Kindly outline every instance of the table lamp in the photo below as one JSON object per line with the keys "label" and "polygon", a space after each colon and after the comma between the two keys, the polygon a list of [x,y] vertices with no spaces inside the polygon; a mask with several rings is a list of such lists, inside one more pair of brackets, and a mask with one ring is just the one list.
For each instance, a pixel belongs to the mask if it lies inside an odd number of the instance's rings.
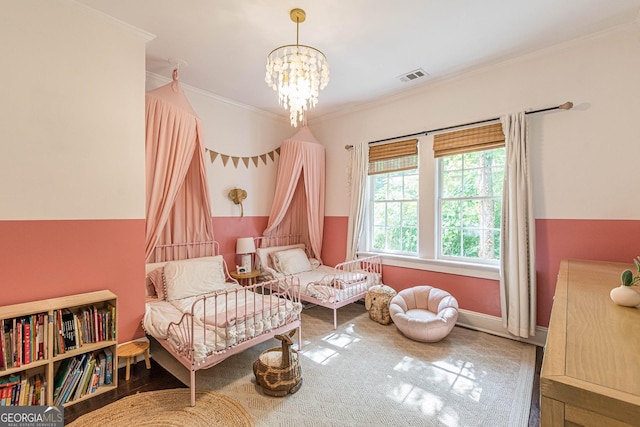
{"label": "table lamp", "polygon": [[242,260],[241,265],[247,273],[252,271],[252,254],[256,252],[254,241],[253,237],[245,237],[243,238],[238,238],[236,246],[236,254],[242,255]]}

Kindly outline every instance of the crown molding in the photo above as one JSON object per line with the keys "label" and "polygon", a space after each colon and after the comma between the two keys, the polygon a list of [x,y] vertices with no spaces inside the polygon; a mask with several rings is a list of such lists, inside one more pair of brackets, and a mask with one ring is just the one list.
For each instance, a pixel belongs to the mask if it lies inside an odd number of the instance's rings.
{"label": "crown molding", "polygon": [[115,24],[134,35],[142,39],[147,43],[156,38],[156,35],[141,29],[111,16],[101,11],[92,8],[84,4],[76,2],[75,0],[68,0],[70,4],[76,7],[79,12],[90,17],[95,18],[108,23]]}
{"label": "crown molding", "polygon": [[[282,116],[245,104],[220,96],[208,91],[186,84],[181,81],[180,86],[185,90],[195,93],[222,103],[246,110],[258,114],[265,116],[271,119],[285,123],[289,122],[288,117]],[[157,81],[162,84],[169,84],[173,79],[153,72],[147,71],[146,72],[147,79],[152,79]]]}

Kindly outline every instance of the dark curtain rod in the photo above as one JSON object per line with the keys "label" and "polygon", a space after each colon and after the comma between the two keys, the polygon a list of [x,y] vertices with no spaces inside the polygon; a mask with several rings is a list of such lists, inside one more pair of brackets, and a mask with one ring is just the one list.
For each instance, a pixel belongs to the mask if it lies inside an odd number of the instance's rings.
{"label": "dark curtain rod", "polygon": [[[494,118],[450,126],[441,128],[418,132],[416,133],[399,136],[368,142],[369,145],[372,144],[410,137],[426,135],[432,133],[453,129],[461,127],[479,124],[495,121],[500,119],[499,116],[498,118]],[[555,110],[559,109],[564,110],[568,110],[573,107],[573,103],[569,101],[560,105],[531,111],[524,112],[526,115]],[[353,145],[345,145],[346,150],[353,148]]]}

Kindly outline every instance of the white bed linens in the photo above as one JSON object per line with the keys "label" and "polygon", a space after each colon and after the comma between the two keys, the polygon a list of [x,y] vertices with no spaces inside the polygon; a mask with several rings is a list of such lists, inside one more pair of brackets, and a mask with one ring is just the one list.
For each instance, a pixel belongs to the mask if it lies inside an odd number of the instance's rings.
{"label": "white bed linens", "polygon": [[[180,353],[187,353],[193,350],[195,363],[200,363],[211,353],[222,350],[287,323],[288,319],[299,314],[302,307],[299,302],[292,302],[276,295],[263,295],[249,291],[241,286],[233,284],[224,292],[191,297],[169,301],[146,302],[143,326],[146,332],[158,339],[165,339]],[[193,344],[190,343],[190,334],[191,322],[193,322]]]}
{"label": "white bed linens", "polygon": [[[315,298],[323,302],[338,302],[349,298],[368,289],[372,286],[380,284],[381,278],[379,274],[367,272],[343,272],[332,267],[324,265],[320,265],[312,270],[298,273],[294,275],[300,280],[301,294]],[[286,276],[271,269],[270,273],[277,278],[285,277]]]}

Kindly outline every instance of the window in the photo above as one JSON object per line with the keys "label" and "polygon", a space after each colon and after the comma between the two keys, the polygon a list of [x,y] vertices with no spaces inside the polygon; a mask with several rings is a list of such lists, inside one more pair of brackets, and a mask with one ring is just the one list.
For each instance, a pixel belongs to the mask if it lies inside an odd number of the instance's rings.
{"label": "window", "polygon": [[371,245],[373,250],[378,251],[396,253],[417,254],[418,244],[418,188],[419,178],[417,169],[371,175],[371,192],[372,232]]}
{"label": "window", "polygon": [[369,249],[373,251],[400,254],[416,255],[418,247],[418,193],[419,185],[417,140],[414,139],[369,147],[370,198],[369,219],[370,225],[368,243]]}
{"label": "window", "polygon": [[[370,147],[369,186],[369,200],[365,230],[365,243],[368,251],[402,256],[395,262],[426,262],[436,266],[437,260],[454,261],[475,264],[496,265],[500,258],[500,231],[505,158],[504,137],[500,123],[424,137],[412,144],[416,151],[400,156],[402,150],[393,147],[395,143]],[[382,156],[378,150],[394,153],[393,162],[401,166],[396,168],[380,166]],[[433,153],[429,147],[433,143]],[[415,158],[415,162],[406,160]]]}
{"label": "window", "polygon": [[487,150],[441,157],[438,162],[439,177],[438,200],[439,241],[438,256],[444,259],[467,258],[474,260],[498,261],[500,257],[500,228],[503,181],[504,177],[505,148],[497,148],[491,150]]}

